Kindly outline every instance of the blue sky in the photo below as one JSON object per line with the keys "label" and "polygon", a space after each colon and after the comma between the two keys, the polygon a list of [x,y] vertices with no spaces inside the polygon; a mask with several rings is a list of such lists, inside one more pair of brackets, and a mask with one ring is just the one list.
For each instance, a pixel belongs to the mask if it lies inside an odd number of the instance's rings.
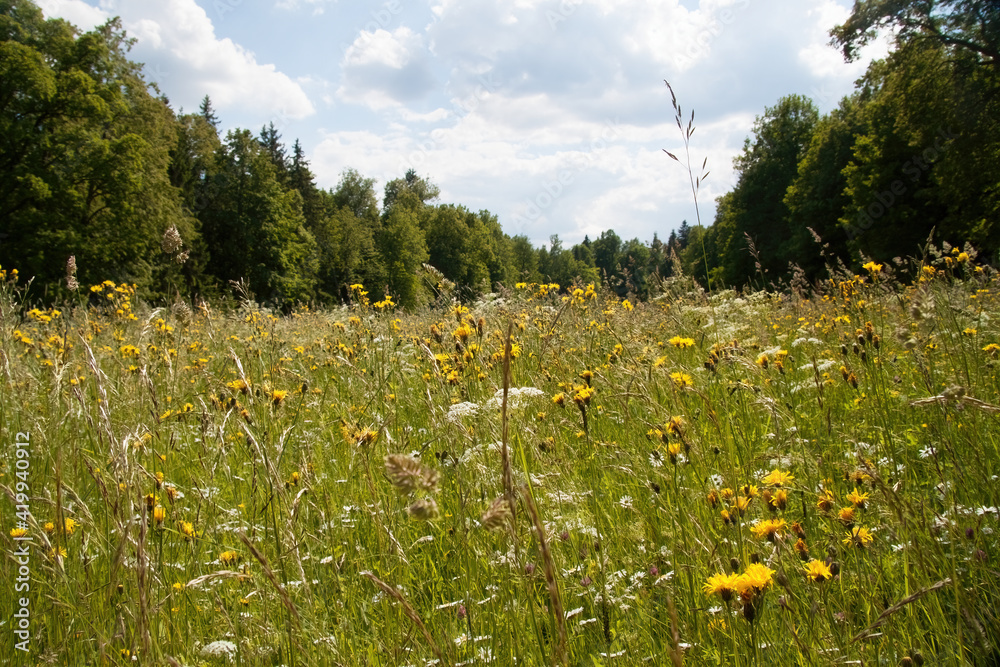
{"label": "blue sky", "polygon": [[489,2],[439,0],[36,0],[47,16],[60,16],[86,29],[117,15],[137,42],[131,53],[176,108],[195,111],[204,95],[210,94],[224,130],[242,126],[256,131],[273,121],[288,146],[300,139],[321,188],[335,187],[344,168],[354,168],[381,186],[412,168],[441,187],[441,201],[495,212],[508,234],[525,234],[538,245],[557,233],[566,245],[613,228],[622,238],[664,238],[683,221],[697,219],[686,172],[662,152],[684,153],[663,79],[669,79],[686,114],[695,108],[692,159],[699,165],[706,157],[711,174],[699,194],[702,221],[708,225],[714,217],[715,199],[735,184],[732,163],[757,116],[784,95],[798,93],[812,97],[823,112],[833,109],[863,72],[869,58],[885,54],[885,42],[874,45],[859,63],[846,64],[829,42],[828,30],[847,17],[852,0],[500,0]]}

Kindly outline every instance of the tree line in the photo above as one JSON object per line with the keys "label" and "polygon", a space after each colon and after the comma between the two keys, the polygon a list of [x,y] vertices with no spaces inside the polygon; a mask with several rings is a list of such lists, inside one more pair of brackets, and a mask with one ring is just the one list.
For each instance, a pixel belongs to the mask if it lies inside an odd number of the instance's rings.
{"label": "tree line", "polygon": [[980,251],[980,258],[997,264],[1000,245],[1000,3],[983,0],[940,0],[928,1],[868,0],[856,3],[848,21],[830,31],[834,42],[849,61],[880,32],[894,30],[894,45],[887,58],[872,62],[852,93],[829,113],[821,116],[812,100],[798,94],[784,97],[758,117],[742,152],[733,160],[738,184],[718,200],[717,215],[711,227],[694,229],[693,240],[698,249],[686,261],[696,276],[715,285],[772,285],[799,271],[809,281],[825,276],[826,266],[837,258],[860,265],[868,256],[883,261],[919,255],[930,234],[954,244],[970,243]]}
{"label": "tree line", "polygon": [[798,94],[783,98],[759,117],[736,162],[737,185],[719,199],[716,218],[711,226],[681,224],[666,240],[624,240],[611,230],[567,248],[557,236],[536,249],[527,237],[506,235],[495,213],[439,202],[439,188],[412,170],[386,184],[380,197],[373,179],[346,169],[335,188],[320,189],[298,139],[289,148],[273,123],[256,132],[239,128],[220,136],[218,116],[207,95],[196,113],[177,112],[127,55],[131,44],[117,18],[83,34],[64,20],[48,18],[29,0],[0,0],[0,266],[19,268],[39,299],[67,298],[66,263],[72,256],[80,285],[111,280],[133,284],[146,299],[209,298],[228,292],[231,282],[241,281],[258,300],[278,306],[342,302],[358,282],[373,294],[390,294],[402,306],[415,307],[432,300],[447,283],[461,299],[517,282],[604,282],[620,293],[646,297],[656,280],[682,271],[711,286],[771,286],[796,273],[816,280],[834,256],[850,261],[915,254],[932,228],[953,243],[969,241],[995,259],[1000,243],[996,218],[1000,204],[1000,121],[997,72],[998,10],[990,2],[862,2],[832,34],[848,58],[880,28],[896,27],[896,47],[886,59],[875,62],[837,109],[821,117],[812,101]]}

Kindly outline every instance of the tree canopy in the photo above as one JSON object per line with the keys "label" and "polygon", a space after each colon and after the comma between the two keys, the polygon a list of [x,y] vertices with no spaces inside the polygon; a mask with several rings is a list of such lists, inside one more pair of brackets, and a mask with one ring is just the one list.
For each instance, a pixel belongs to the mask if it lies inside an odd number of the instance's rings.
{"label": "tree canopy", "polygon": [[465,299],[522,282],[603,283],[620,294],[647,298],[662,279],[681,271],[706,285],[771,287],[797,275],[818,280],[836,259],[859,266],[868,256],[884,260],[917,253],[932,230],[951,243],[972,242],[993,262],[1000,249],[1000,79],[997,63],[1000,5],[971,0],[869,0],[856,2],[848,20],[830,30],[833,42],[849,60],[878,34],[892,32],[894,47],[887,57],[872,63],[852,94],[825,115],[804,95],[788,94],[763,111],[734,162],[737,184],[718,200],[715,221],[707,226],[664,220],[667,241],[621,237],[612,228],[567,247],[557,234],[536,247],[526,235],[509,237],[496,213],[441,201],[441,190],[430,177],[411,169],[384,184],[380,199],[374,179],[347,168],[334,188],[321,189],[299,138],[289,145],[272,122],[255,132],[237,127],[220,136],[220,116],[207,94],[195,113],[176,112],[128,55],[131,42],[117,19],[83,33],[64,20],[47,19],[30,0],[0,0],[0,264],[32,277],[33,298],[66,298],[65,266],[72,255],[82,285],[110,280],[135,284],[141,296],[155,301],[221,295],[239,280],[262,302],[286,308],[300,302],[335,303],[352,298],[351,285],[362,284],[369,293],[415,309],[440,296],[431,275],[457,285],[450,295]]}

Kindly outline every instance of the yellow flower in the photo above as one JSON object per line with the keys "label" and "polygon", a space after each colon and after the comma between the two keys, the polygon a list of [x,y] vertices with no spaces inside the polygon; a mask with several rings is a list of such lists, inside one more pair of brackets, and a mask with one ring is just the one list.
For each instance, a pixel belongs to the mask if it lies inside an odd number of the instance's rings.
{"label": "yellow flower", "polygon": [[870,273],[873,277],[881,273],[883,266],[882,264],[878,264],[873,261],[869,261],[861,267]]}
{"label": "yellow flower", "polygon": [[738,589],[739,575],[734,573],[730,574],[721,573],[710,576],[703,587],[703,591],[708,595],[719,595],[722,600],[726,602],[730,601]]}
{"label": "yellow flower", "polygon": [[757,593],[761,592],[770,585],[773,579],[774,571],[761,563],[753,563],[748,566],[743,574],[739,575],[737,582],[737,588],[739,592],[750,591]]}
{"label": "yellow flower", "polygon": [[633,306],[630,302],[630,301],[626,299],[622,301],[622,307],[625,311],[630,312],[632,311],[634,307]]}
{"label": "yellow flower", "polygon": [[838,513],[838,518],[846,527],[852,524],[855,518],[855,507],[852,505],[841,509]]}
{"label": "yellow flower", "polygon": [[867,501],[869,497],[869,493],[859,493],[856,488],[847,496],[847,500],[852,503],[853,506],[860,509],[864,509]]}
{"label": "yellow flower", "polygon": [[824,489],[820,495],[817,504],[817,508],[822,512],[828,512],[832,509],[835,498],[833,493],[828,489]]}
{"label": "yellow flower", "polygon": [[841,542],[846,546],[855,546],[859,548],[865,548],[873,542],[874,537],[866,527],[854,527],[848,532],[846,537]]}
{"label": "yellow flower", "polygon": [[28,530],[25,528],[12,528],[10,531],[10,537],[15,539],[24,537],[28,534]]}
{"label": "yellow flower", "polygon": [[813,559],[806,564],[805,569],[806,578],[818,583],[830,580],[833,576],[830,568],[825,562],[815,559]]}
{"label": "yellow flower", "polygon": [[65,533],[68,535],[72,534],[77,526],[79,525],[78,522],[71,518],[66,518],[64,521]]}
{"label": "yellow flower", "polygon": [[790,473],[775,469],[764,478],[761,481],[762,484],[775,487],[781,487],[786,485],[791,482],[794,478]]}
{"label": "yellow flower", "polygon": [[668,342],[671,345],[679,349],[683,349],[685,348],[694,346],[695,342],[692,338],[688,338],[682,337],[678,335],[671,338]]}
{"label": "yellow flower", "polygon": [[588,405],[595,390],[591,387],[583,387],[576,392],[573,397],[574,402],[576,402],[578,406],[583,406]]}
{"label": "yellow flower", "polygon": [[693,381],[691,376],[687,374],[679,372],[672,372],[670,377],[678,388],[682,388],[693,385]]}
{"label": "yellow flower", "polygon": [[235,551],[230,550],[220,553],[219,558],[220,563],[224,565],[230,566],[236,564],[240,559],[240,555]]}
{"label": "yellow flower", "polygon": [[227,387],[232,391],[238,391],[245,394],[248,393],[250,387],[248,382],[242,379],[238,379],[227,383]]}
{"label": "yellow flower", "polygon": [[53,534],[55,530],[55,524],[52,522],[46,522],[43,526],[44,531],[48,534]]}
{"label": "yellow flower", "polygon": [[161,506],[156,506],[153,511],[153,517],[155,522],[157,526],[161,525],[165,519],[165,508]]}
{"label": "yellow flower", "polygon": [[759,522],[751,527],[751,531],[757,538],[764,538],[772,542],[785,531],[787,524],[784,519],[767,519]]}
{"label": "yellow flower", "polygon": [[281,404],[288,394],[288,390],[273,390],[271,393],[271,398],[273,405],[278,406]]}
{"label": "yellow flower", "polygon": [[787,505],[788,495],[784,489],[777,489],[768,501],[769,507],[774,510],[784,510]]}
{"label": "yellow flower", "polygon": [[184,536],[185,541],[189,541],[195,534],[193,524],[190,522],[184,521],[180,521],[178,525],[178,529],[180,533]]}

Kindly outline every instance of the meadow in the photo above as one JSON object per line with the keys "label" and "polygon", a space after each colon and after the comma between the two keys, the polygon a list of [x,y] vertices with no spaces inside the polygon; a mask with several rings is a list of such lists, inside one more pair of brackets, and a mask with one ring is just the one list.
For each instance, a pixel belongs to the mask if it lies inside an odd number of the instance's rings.
{"label": "meadow", "polygon": [[915,260],[866,264],[859,276],[842,268],[813,289],[707,293],[683,276],[663,281],[644,304],[589,286],[523,284],[463,305],[442,295],[436,307],[405,314],[389,298],[352,286],[353,304],[339,309],[274,313],[245,298],[228,306],[153,308],[138,301],[130,285],[83,286],[61,309],[24,303],[23,283],[9,266],[0,274],[0,483],[4,552],[0,565],[0,649],[9,664],[145,665],[996,665],[1000,659],[998,506],[1000,463],[1000,278],[976,262],[975,251],[944,245]]}

